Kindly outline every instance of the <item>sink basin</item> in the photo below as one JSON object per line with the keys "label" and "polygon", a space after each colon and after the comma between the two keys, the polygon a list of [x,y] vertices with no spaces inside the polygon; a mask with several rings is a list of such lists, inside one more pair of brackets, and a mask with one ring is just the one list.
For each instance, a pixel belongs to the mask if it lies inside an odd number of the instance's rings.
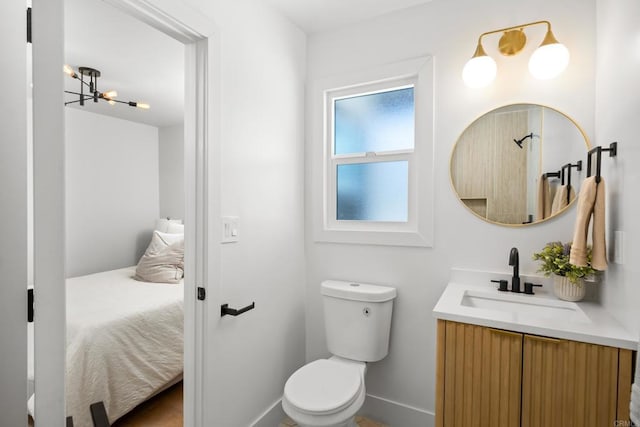
{"label": "sink basin", "polygon": [[590,323],[590,319],[580,308],[577,304],[570,302],[514,294],[506,292],[488,292],[480,290],[468,290],[465,290],[459,305],[485,310],[504,312],[512,314],[514,319],[523,318],[534,318],[555,320],[567,322],[573,322]]}

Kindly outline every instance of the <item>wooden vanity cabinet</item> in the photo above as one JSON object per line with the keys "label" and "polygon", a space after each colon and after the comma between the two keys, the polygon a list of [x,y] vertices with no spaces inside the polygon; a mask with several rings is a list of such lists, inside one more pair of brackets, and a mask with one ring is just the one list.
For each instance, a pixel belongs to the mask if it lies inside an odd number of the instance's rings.
{"label": "wooden vanity cabinet", "polygon": [[628,421],[632,373],[633,351],[617,348],[538,336],[449,321],[438,320],[436,394],[436,427],[474,426],[527,427],[613,426],[616,421]]}

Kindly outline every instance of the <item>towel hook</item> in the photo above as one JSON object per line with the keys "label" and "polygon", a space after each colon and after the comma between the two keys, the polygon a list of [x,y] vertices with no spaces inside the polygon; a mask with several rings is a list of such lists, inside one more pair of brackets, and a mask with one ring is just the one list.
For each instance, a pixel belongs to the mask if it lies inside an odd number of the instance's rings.
{"label": "towel hook", "polygon": [[612,142],[609,146],[609,148],[603,148],[600,146],[598,146],[590,150],[589,149],[587,160],[587,177],[591,177],[592,167],[592,154],[596,153],[596,183],[599,183],[601,179],[601,158],[602,152],[609,152],[609,157],[613,157],[617,156],[617,142]]}
{"label": "towel hook", "polygon": [[548,172],[543,174],[543,179],[554,178],[560,178],[561,176],[561,172],[559,171],[557,172]]}
{"label": "towel hook", "polygon": [[570,194],[571,186],[571,177],[572,173],[571,172],[572,168],[576,168],[577,172],[582,170],[582,160],[578,160],[576,164],[567,163],[561,167],[561,172],[562,178],[561,176],[562,185],[564,185],[565,179],[565,168],[567,171],[566,175],[567,181],[567,205],[571,200]]}

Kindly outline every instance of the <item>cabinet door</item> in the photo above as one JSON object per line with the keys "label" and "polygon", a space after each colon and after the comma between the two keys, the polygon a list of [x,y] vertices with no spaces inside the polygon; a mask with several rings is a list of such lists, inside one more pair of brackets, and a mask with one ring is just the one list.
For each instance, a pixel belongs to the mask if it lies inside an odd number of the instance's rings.
{"label": "cabinet door", "polygon": [[564,427],[613,426],[616,419],[618,376],[618,348],[533,336],[525,335],[524,348],[522,402],[522,427]]}
{"label": "cabinet door", "polygon": [[454,427],[458,426],[471,427],[512,427],[520,425],[520,409],[522,362],[522,334],[447,321],[439,321],[439,364],[444,376],[439,378],[436,426]]}

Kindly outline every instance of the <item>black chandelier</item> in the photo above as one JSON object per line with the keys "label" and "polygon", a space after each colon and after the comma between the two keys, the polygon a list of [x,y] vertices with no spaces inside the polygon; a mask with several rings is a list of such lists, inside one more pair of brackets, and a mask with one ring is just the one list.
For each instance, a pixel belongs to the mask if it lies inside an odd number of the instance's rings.
{"label": "black chandelier", "polygon": [[[122,101],[115,99],[118,95],[115,90],[111,90],[104,92],[98,91],[98,79],[101,75],[100,71],[96,69],[88,67],[79,67],[77,72],[70,66],[65,64],[63,69],[65,73],[71,77],[80,81],[80,92],[70,91],[65,90],[64,92],[78,96],[78,99],[64,103],[65,106],[70,104],[77,103],[84,107],[86,100],[93,100],[94,103],[98,103],[101,99],[112,105],[119,103],[143,109],[150,109],[150,104],[132,101]],[[85,86],[88,87],[88,91],[85,91]],[[84,79],[88,77],[89,83]]]}

